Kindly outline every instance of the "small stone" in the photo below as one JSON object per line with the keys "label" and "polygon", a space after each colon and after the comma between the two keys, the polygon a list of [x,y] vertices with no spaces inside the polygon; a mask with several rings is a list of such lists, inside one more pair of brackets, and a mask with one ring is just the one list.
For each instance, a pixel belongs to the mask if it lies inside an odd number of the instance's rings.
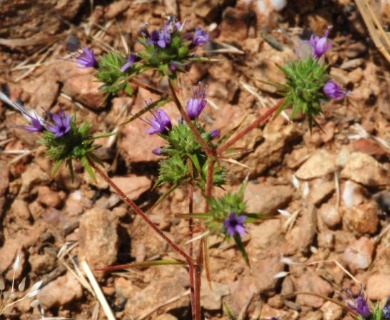
{"label": "small stone", "polygon": [[309,311],[307,314],[300,318],[302,320],[322,320],[323,318],[323,313],[319,310],[315,311]]}
{"label": "small stone", "polygon": [[323,320],[336,320],[341,319],[341,318],[343,311],[342,307],[330,301],[328,301],[324,303],[324,304],[321,308],[322,313],[323,311]]}
{"label": "small stone", "polygon": [[256,271],[256,275],[254,281],[256,285],[257,293],[261,294],[265,294],[272,295],[275,293],[277,281],[279,280],[274,278],[275,275],[284,270],[284,264],[280,260],[280,253],[270,251],[266,256],[261,252],[256,255],[249,256],[250,260],[251,268]]}
{"label": "small stone", "polygon": [[355,58],[359,57],[363,55],[367,52],[367,46],[362,42],[355,42],[357,43],[353,43],[347,46],[347,48],[345,52],[346,57],[351,58]]}
{"label": "small stone", "polygon": [[354,69],[363,65],[364,61],[365,60],[361,58],[357,58],[355,59],[349,60],[342,63],[340,67],[341,69],[348,70]]}
{"label": "small stone", "polygon": [[18,198],[16,198],[13,202],[10,209],[9,214],[14,215],[19,218],[23,220],[27,220],[28,221],[31,217],[31,215],[28,204],[27,202]]}
{"label": "small stone", "polygon": [[346,207],[347,208],[351,208],[355,206],[359,205],[364,202],[365,198],[364,193],[364,189],[359,185],[349,180],[347,181],[346,181],[342,195],[342,199]]}
{"label": "small stone", "polygon": [[99,208],[93,208],[85,213],[80,219],[79,240],[79,259],[86,259],[92,267],[99,267],[112,265],[117,259],[117,253],[119,244],[119,240],[117,231],[118,227],[118,220],[116,216],[111,213],[111,211]]}
{"label": "small stone", "polygon": [[374,250],[374,244],[372,240],[366,237],[362,237],[353,243],[345,250],[343,255],[343,259],[347,265],[351,270],[363,269],[367,269],[370,265],[372,261],[372,258]]}
{"label": "small stone", "polygon": [[71,216],[77,216],[83,212],[85,208],[86,209],[90,208],[92,204],[92,202],[85,194],[82,190],[77,190],[71,193],[70,193],[66,200],[65,207],[65,211]]}
{"label": "small stone", "polygon": [[254,213],[267,214],[275,214],[278,209],[285,208],[291,200],[293,195],[293,189],[289,186],[280,186],[265,184],[253,184],[249,183],[246,188],[245,191],[244,199],[246,202],[248,212]]}
{"label": "small stone", "polygon": [[[306,272],[294,280],[296,291],[306,292],[310,292],[318,294],[325,296],[329,296],[329,295],[333,290],[332,286],[328,282],[324,280],[318,275],[309,271],[310,272]],[[316,296],[306,295],[298,295],[296,301],[300,305],[312,307],[316,308],[320,308],[324,304],[324,300]]]}
{"label": "small stone", "polygon": [[247,232],[251,235],[251,239],[247,247],[247,251],[249,252],[253,250],[266,250],[274,246],[278,245],[282,237],[282,220],[266,220],[257,225],[249,225]]}
{"label": "small stone", "polygon": [[275,296],[268,299],[267,303],[268,303],[270,307],[274,308],[279,309],[283,308],[284,304],[284,300],[286,300],[280,295],[275,295]]}
{"label": "small stone", "polygon": [[128,9],[128,7],[132,4],[125,0],[121,0],[112,3],[106,8],[107,10],[104,15],[107,20],[109,20],[113,19]]}
{"label": "small stone", "polygon": [[[171,299],[179,296],[183,296],[174,302],[168,304],[164,306],[166,312],[167,311],[174,309],[189,307],[190,301],[189,295],[184,295],[187,289],[179,278],[183,276],[188,277],[184,269],[174,265],[173,268],[169,270],[166,268],[153,274],[153,278],[159,280],[149,284],[144,289],[140,290],[131,298],[127,301],[125,309],[125,314],[130,314],[137,317],[137,318],[149,313],[150,311],[155,310],[155,306],[158,305],[164,304]],[[174,269],[175,272],[171,273]]]}
{"label": "small stone", "polygon": [[370,275],[367,281],[366,291],[368,299],[376,301],[378,301],[386,298],[387,299],[390,295],[390,274],[388,273],[379,273],[371,275]]}
{"label": "small stone", "polygon": [[335,160],[335,156],[322,148],[315,153],[299,168],[295,175],[300,179],[307,180],[315,178],[322,177],[326,175],[334,172],[337,168]]}
{"label": "small stone", "polygon": [[103,92],[98,89],[103,84],[97,81],[91,70],[85,69],[81,69],[77,67],[76,63],[72,62],[65,62],[67,61],[61,63],[61,68],[56,68],[59,73],[59,80],[63,83],[62,92],[70,96],[71,98],[84,104],[93,110],[100,110],[106,106],[104,97]]}
{"label": "small stone", "polygon": [[317,206],[319,205],[334,192],[335,188],[335,184],[334,181],[325,181],[321,179],[319,179],[314,182],[311,188],[311,191],[309,195],[309,199],[313,204]]}
{"label": "small stone", "polygon": [[350,154],[350,156],[344,168],[341,173],[341,176],[344,178],[349,179],[361,184],[368,186],[378,186],[387,185],[389,182],[389,174],[387,170],[377,161],[372,157],[364,153],[359,152],[355,152]]}
{"label": "small stone", "polygon": [[59,193],[54,191],[49,188],[50,187],[44,186],[39,186],[38,189],[38,201],[43,204],[49,207],[53,207],[58,208],[62,203],[62,201],[58,194]]}
{"label": "small stone", "polygon": [[352,143],[352,150],[355,152],[360,152],[365,153],[371,156],[378,157],[382,157],[386,155],[387,153],[385,149],[378,143],[375,141],[371,139],[357,139],[359,140],[354,140]]}
{"label": "small stone", "polygon": [[377,205],[375,201],[371,201],[349,209],[345,209],[343,216],[343,225],[347,227],[350,230],[357,233],[359,235],[363,235],[367,233],[372,234],[376,233],[379,221],[378,214],[378,209]]}
{"label": "small stone", "polygon": [[23,195],[28,194],[31,190],[32,187],[38,185],[47,183],[50,179],[50,178],[49,174],[43,171],[42,171],[40,167],[34,163],[31,163],[27,168],[25,172],[23,172],[21,176],[22,180],[22,185],[20,190],[19,195]]}
{"label": "small stone", "polygon": [[151,180],[144,176],[141,176],[131,175],[127,177],[113,177],[112,180],[131,200],[135,200],[139,198],[139,196],[151,188]]}
{"label": "small stone", "polygon": [[213,282],[209,285],[207,279],[203,277],[202,281],[201,292],[201,305],[204,309],[212,311],[216,311],[222,309],[222,297],[229,295],[230,291],[228,286],[224,284]]}
{"label": "small stone", "polygon": [[362,68],[359,67],[349,72],[348,77],[351,83],[355,84],[355,85],[357,84],[363,79],[364,75]]}
{"label": "small stone", "polygon": [[40,303],[44,309],[49,309],[53,307],[57,307],[65,305],[75,300],[79,299],[83,296],[83,292],[82,287],[79,281],[70,273],[65,274],[67,275],[62,276],[51,282],[47,286],[43,287],[41,291],[37,297],[39,299]]}
{"label": "small stone", "polygon": [[339,211],[336,207],[336,206],[330,203],[324,203],[319,210],[319,215],[324,223],[330,228],[333,228],[340,224],[342,218]]}

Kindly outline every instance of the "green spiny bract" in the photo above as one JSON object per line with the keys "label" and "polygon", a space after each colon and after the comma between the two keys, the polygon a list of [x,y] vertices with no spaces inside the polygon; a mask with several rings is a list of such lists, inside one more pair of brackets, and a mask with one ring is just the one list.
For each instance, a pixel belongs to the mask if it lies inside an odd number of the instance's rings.
{"label": "green spiny bract", "polygon": [[117,94],[121,91],[125,90],[129,95],[133,95],[133,90],[129,83],[129,79],[139,73],[138,65],[134,65],[127,69],[126,71],[122,72],[121,68],[126,64],[127,59],[125,55],[119,52],[114,51],[100,58],[99,63],[98,71],[95,77],[100,81],[104,83],[99,89],[107,94],[107,96],[111,96]]}
{"label": "green spiny bract", "polygon": [[312,128],[312,126],[315,121],[315,117],[322,113],[321,104],[327,100],[323,90],[325,83],[330,79],[326,65],[322,64],[316,59],[310,58],[303,60],[297,60],[285,66],[280,68],[286,76],[287,83],[283,85],[278,85],[285,97],[285,101],[279,111],[281,111],[291,105],[292,107],[292,116],[293,118],[300,113],[307,115],[310,128]]}
{"label": "green spiny bract", "polygon": [[[162,154],[168,157],[160,162],[160,167],[159,176],[156,185],[160,185],[166,183],[177,185],[184,182],[192,182],[205,191],[208,169],[208,159],[200,144],[187,124],[181,122],[175,126],[167,133],[161,135],[169,144],[162,148]],[[217,163],[215,163],[213,184],[217,186],[222,186],[225,182],[225,169]],[[198,123],[194,122],[202,137],[211,147],[211,135],[205,131],[204,127]]]}
{"label": "green spiny bract", "polygon": [[209,230],[213,233],[221,234],[219,233],[225,233],[223,223],[228,217],[231,213],[235,213],[237,215],[241,215],[246,213],[246,205],[244,199],[244,194],[246,186],[246,183],[243,183],[239,191],[235,193],[227,192],[223,197],[219,198],[211,198],[207,200],[209,204],[210,208],[208,214],[207,212],[208,217],[206,221]]}
{"label": "green spiny bract", "polygon": [[74,176],[72,162],[72,160],[80,160],[84,166],[92,177],[93,179],[95,176],[89,162],[89,157],[97,161],[99,160],[93,155],[93,151],[96,149],[93,145],[93,140],[95,139],[90,133],[91,125],[85,122],[80,125],[80,127],[77,127],[75,117],[72,118],[70,125],[70,130],[64,135],[60,137],[56,137],[54,133],[46,130],[43,134],[42,144],[47,147],[49,157],[55,161],[55,165],[51,174],[55,175],[62,163],[66,162],[70,169],[72,177]]}

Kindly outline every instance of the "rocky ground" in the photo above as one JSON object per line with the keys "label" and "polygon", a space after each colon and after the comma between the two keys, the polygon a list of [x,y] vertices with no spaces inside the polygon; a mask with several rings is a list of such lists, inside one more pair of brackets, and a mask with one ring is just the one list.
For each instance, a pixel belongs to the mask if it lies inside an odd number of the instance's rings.
{"label": "rocky ground", "polygon": [[[289,1],[281,11],[269,5],[264,13],[259,10],[259,1],[205,1],[92,1],[78,0],[48,1],[38,0],[34,5],[19,0],[0,6],[0,84],[8,86],[11,97],[41,112],[62,108],[94,124],[94,131],[101,133],[119,130],[119,135],[100,140],[99,154],[113,179],[142,208],[148,209],[165,190],[152,188],[157,176],[158,158],[150,151],[161,144],[160,137],[144,134],[148,125],[140,120],[126,126],[119,126],[122,120],[142,109],[145,101],[157,96],[140,87],[133,98],[121,96],[106,103],[90,70],[80,70],[68,57],[67,48],[77,39],[100,54],[111,48],[137,50],[136,36],[140,27],[147,22],[151,28],[159,28],[170,14],[178,16],[192,27],[199,26],[211,32],[212,42],[203,50],[213,61],[194,65],[180,80],[183,97],[188,98],[194,85],[201,81],[208,85],[208,105],[202,117],[211,129],[220,128],[224,134],[245,117],[244,126],[278,101],[272,88],[256,80],[281,81],[282,75],[276,66],[294,59],[299,42],[314,33],[323,35],[329,25],[334,46],[328,56],[332,77],[351,92],[348,98],[328,103],[318,121],[322,128],[309,132],[307,122],[301,117],[290,123],[282,113],[240,141],[236,146],[250,151],[236,159],[244,165],[229,164],[228,190],[236,189],[247,175],[250,181],[245,192],[249,212],[269,214],[272,218],[262,223],[248,226],[244,241],[251,260],[251,268],[247,267],[234,244],[211,236],[210,259],[212,286],[203,281],[202,304],[206,319],[227,319],[224,304],[243,319],[268,319],[275,316],[285,319],[319,320],[351,319],[340,306],[311,295],[290,295],[296,291],[312,292],[341,301],[345,295],[343,288],[350,288],[355,295],[361,287],[345,272],[349,272],[364,285],[369,301],[384,303],[390,295],[390,240],[388,214],[390,209],[389,172],[390,127],[389,88],[389,64],[376,49],[352,0],[317,1]],[[73,182],[64,167],[55,178],[50,175],[52,164],[36,137],[13,126],[25,124],[24,119],[4,105],[0,105],[0,269],[9,290],[13,276],[12,264],[17,254],[21,256],[22,267],[16,275],[17,283],[27,276],[29,285],[43,279],[43,288],[38,297],[47,315],[83,319],[105,319],[92,290],[81,279],[76,262],[84,257],[95,268],[137,261],[141,262],[176,256],[119,198],[104,181],[93,182],[80,166],[76,168],[77,178]],[[189,319],[189,282],[185,267],[166,266],[107,273],[93,271],[117,319]],[[188,222],[173,216],[187,211],[187,189],[178,189],[151,213],[151,217],[174,241],[186,245]],[[39,312],[26,301],[10,309],[3,319],[39,319]],[[385,3],[374,6],[386,27],[388,8]],[[200,195],[195,194],[195,212],[204,206]],[[171,114],[177,113],[173,104],[167,106]],[[166,83],[157,83],[162,90],[168,90]]]}

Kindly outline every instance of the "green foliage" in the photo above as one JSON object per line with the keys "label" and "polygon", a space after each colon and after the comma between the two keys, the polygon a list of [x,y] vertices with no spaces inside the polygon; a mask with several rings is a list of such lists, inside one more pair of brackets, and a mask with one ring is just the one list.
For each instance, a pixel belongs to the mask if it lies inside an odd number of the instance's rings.
{"label": "green foliage", "polygon": [[49,131],[45,131],[43,134],[43,139],[42,144],[46,146],[48,150],[48,156],[55,161],[52,173],[54,176],[65,161],[71,171],[72,179],[74,175],[72,163],[72,160],[77,160],[82,162],[82,163],[93,179],[95,178],[94,173],[89,162],[88,157],[91,157],[98,162],[98,159],[92,155],[95,148],[93,145],[94,137],[90,135],[91,124],[85,122],[80,125],[80,127],[77,127],[75,117],[72,117],[70,131],[61,137],[55,137],[55,134]]}
{"label": "green foliage", "polygon": [[237,215],[241,215],[246,213],[246,205],[244,201],[244,194],[246,186],[246,183],[243,183],[239,191],[235,193],[227,192],[223,197],[219,198],[215,198],[207,199],[210,207],[208,218],[206,222],[209,230],[216,233],[225,233],[223,223],[231,213],[235,213]]}
{"label": "green foliage", "polygon": [[379,303],[377,303],[375,307],[374,311],[371,317],[372,319],[373,320],[382,320],[382,311],[379,305]]}
{"label": "green foliage", "polygon": [[325,83],[329,80],[328,69],[327,65],[321,64],[317,59],[310,58],[303,60],[297,60],[285,66],[280,68],[286,76],[287,83],[278,87],[282,88],[282,93],[285,97],[285,101],[278,112],[280,112],[290,105],[292,106],[292,116],[293,118],[300,113],[307,115],[310,128],[312,128],[312,126],[315,121],[315,117],[322,113],[321,105],[326,99],[323,89]]}
{"label": "green foliage", "polygon": [[128,82],[129,78],[138,73],[138,69],[136,65],[134,65],[129,68],[124,72],[121,71],[122,66],[127,62],[127,57],[123,54],[119,52],[114,51],[109,53],[101,58],[99,61],[99,65],[97,75],[96,73],[96,78],[100,81],[104,83],[99,89],[104,92],[109,96],[114,95],[118,93],[124,89],[129,95],[133,95],[133,90]]}
{"label": "green foliage", "polygon": [[[163,155],[168,157],[160,162],[160,167],[159,176],[156,185],[159,185],[167,183],[177,185],[186,182],[191,182],[195,184],[203,190],[205,190],[208,172],[208,159],[200,144],[187,124],[183,123],[179,123],[178,125],[173,127],[167,134],[161,136],[167,141],[168,145],[162,149]],[[225,168],[218,163],[214,163],[214,178],[213,182],[215,186],[222,186],[225,182]],[[199,123],[195,122],[194,123],[204,139],[211,147],[211,137]]]}
{"label": "green foliage", "polygon": [[139,42],[144,45],[145,50],[138,53],[138,56],[141,57],[143,64],[146,69],[153,69],[158,71],[163,75],[170,77],[172,79],[176,79],[176,69],[182,71],[189,62],[189,59],[192,57],[190,47],[191,42],[184,39],[184,35],[182,31],[175,30],[172,34],[172,38],[171,43],[164,48],[161,48],[152,44],[148,44],[148,39],[140,37]]}

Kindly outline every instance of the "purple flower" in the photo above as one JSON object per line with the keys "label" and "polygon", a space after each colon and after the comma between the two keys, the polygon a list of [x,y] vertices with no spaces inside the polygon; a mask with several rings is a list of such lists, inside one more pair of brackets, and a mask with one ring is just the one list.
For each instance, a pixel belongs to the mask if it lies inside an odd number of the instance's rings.
{"label": "purple flower", "polygon": [[76,62],[79,68],[96,68],[98,67],[98,63],[94,54],[93,51],[85,47],[83,50],[83,52],[76,58]]}
{"label": "purple flower", "polygon": [[231,213],[227,219],[225,219],[224,224],[228,234],[233,237],[234,237],[236,233],[241,236],[245,235],[245,230],[244,223],[246,219],[245,215],[238,216],[237,217],[235,213]]}
{"label": "purple flower", "polygon": [[332,43],[327,39],[329,32],[329,28],[328,28],[324,36],[325,37],[321,37],[312,35],[310,38],[310,44],[312,48],[313,52],[313,58],[319,58],[327,52],[332,47]]}
{"label": "purple flower", "polygon": [[386,303],[382,310],[382,314],[385,320],[390,320],[390,298],[388,298]]}
{"label": "purple flower", "polygon": [[349,303],[347,303],[348,307],[352,310],[355,311],[365,319],[369,319],[371,315],[367,302],[367,299],[364,294],[363,287],[361,284],[361,288],[359,293],[356,299],[353,298],[351,291],[347,289],[345,290],[353,302],[353,304]]}
{"label": "purple flower", "polygon": [[219,129],[215,129],[213,130],[209,133],[211,138],[211,139],[218,138],[220,135],[220,131]]}
{"label": "purple flower", "polygon": [[160,48],[164,48],[169,44],[171,43],[171,34],[164,30],[161,32],[155,30],[151,32],[150,40],[146,43],[159,46]]}
{"label": "purple flower", "polygon": [[160,147],[154,149],[153,148],[152,153],[158,156],[162,155],[162,148]]}
{"label": "purple flower", "polygon": [[24,126],[23,128],[31,132],[43,132],[47,129],[44,126],[44,121],[42,117],[38,115],[35,111],[31,111],[27,109],[21,104],[13,101],[4,93],[0,91],[0,100],[22,113],[22,114],[31,124],[31,126]]}
{"label": "purple flower", "polygon": [[333,99],[337,99],[345,97],[347,93],[345,89],[342,88],[336,83],[332,80],[330,80],[324,85],[323,90],[323,91],[329,98]]}
{"label": "purple flower", "polygon": [[63,136],[70,131],[71,127],[71,122],[72,116],[68,115],[66,115],[62,110],[56,114],[52,114],[51,116],[54,123],[54,126],[48,126],[48,130],[55,134],[55,137],[58,138]]}
{"label": "purple flower", "polygon": [[32,115],[30,119],[31,123],[31,125],[29,126],[24,126],[24,130],[25,128],[27,131],[35,133],[36,132],[43,132],[47,129],[43,126],[43,119],[42,119],[36,114],[34,115]]}
{"label": "purple flower", "polygon": [[147,132],[149,134],[166,134],[172,127],[171,121],[169,117],[166,112],[162,109],[158,109],[154,115],[153,114],[154,118],[149,122],[152,127],[153,128],[148,129]]}
{"label": "purple flower", "polygon": [[158,39],[157,44],[160,48],[164,48],[171,43],[171,34],[169,32],[163,31],[159,33],[159,41]]}
{"label": "purple flower", "polygon": [[127,61],[122,67],[120,70],[122,71],[120,72],[124,72],[128,70],[136,61],[138,57],[137,56],[135,53],[131,53]]}
{"label": "purple flower", "polygon": [[206,98],[206,87],[202,87],[199,83],[197,90],[196,88],[194,91],[193,97],[187,102],[187,113],[190,119],[193,120],[197,118],[201,113],[205,107],[207,103]]}
{"label": "purple flower", "polygon": [[208,42],[210,39],[209,34],[205,31],[199,28],[196,28],[192,42],[194,46],[201,46]]}

